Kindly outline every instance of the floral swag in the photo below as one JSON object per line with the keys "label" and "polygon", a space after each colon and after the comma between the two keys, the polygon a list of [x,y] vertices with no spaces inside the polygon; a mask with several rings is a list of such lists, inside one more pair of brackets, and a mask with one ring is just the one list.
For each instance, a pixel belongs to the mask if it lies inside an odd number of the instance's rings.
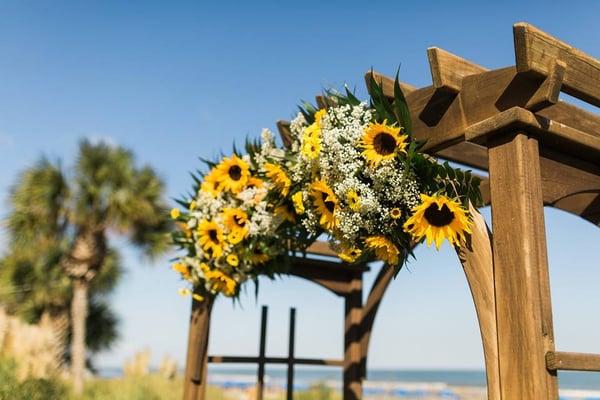
{"label": "floral swag", "polygon": [[278,147],[270,131],[263,130],[260,141],[247,142],[244,153],[234,149],[233,154],[216,162],[205,161],[208,170],[194,174],[193,196],[178,200],[181,207],[170,210],[178,228],[172,234],[173,243],[186,252],[171,266],[188,284],[179,294],[194,296],[197,301],[220,293],[229,297],[238,297],[242,283],[250,280],[256,283],[260,275],[272,277],[286,271],[291,254],[301,253],[320,236],[326,235],[344,263],[358,263],[377,259],[400,269],[410,255],[414,244],[424,241],[439,248],[444,240],[459,248],[471,231],[471,218],[467,203],[480,204],[479,178],[419,151],[423,145],[412,137],[410,114],[397,79],[394,86],[394,99],[386,99],[381,88],[371,75],[369,103],[361,102],[347,89],[342,93],[327,90],[324,97],[327,107],[319,109],[305,103],[290,125],[290,134],[285,147]]}

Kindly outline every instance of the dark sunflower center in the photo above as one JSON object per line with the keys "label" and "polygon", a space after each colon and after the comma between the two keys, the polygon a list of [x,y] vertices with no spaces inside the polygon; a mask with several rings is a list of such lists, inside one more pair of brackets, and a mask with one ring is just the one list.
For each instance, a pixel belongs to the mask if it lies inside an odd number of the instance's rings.
{"label": "dark sunflower center", "polygon": [[208,235],[212,242],[213,241],[215,243],[219,243],[217,231],[214,229],[212,229],[208,231]]}
{"label": "dark sunflower center", "polygon": [[322,193],[322,198],[325,208],[331,213],[333,213],[335,208],[335,202],[327,200],[326,200],[328,196],[326,193]]}
{"label": "dark sunflower center", "polygon": [[238,225],[240,227],[244,227],[245,223],[243,219],[239,216],[235,215],[234,214],[233,219],[236,225]]}
{"label": "dark sunflower center", "polygon": [[380,132],[375,136],[373,140],[373,144],[374,148],[378,154],[383,155],[387,155],[392,154],[395,150],[397,145],[396,140],[393,136],[388,133],[384,132]]}
{"label": "dark sunflower center", "polygon": [[231,178],[232,179],[236,181],[240,179],[242,174],[242,171],[240,167],[236,165],[229,167],[229,175]]}
{"label": "dark sunflower center", "polygon": [[253,251],[254,254],[257,255],[262,255],[263,253],[261,249],[259,248],[255,248]]}
{"label": "dark sunflower center", "polygon": [[427,221],[432,225],[437,227],[441,227],[449,225],[454,219],[454,213],[444,204],[440,210],[436,204],[431,204],[425,211],[424,215]]}

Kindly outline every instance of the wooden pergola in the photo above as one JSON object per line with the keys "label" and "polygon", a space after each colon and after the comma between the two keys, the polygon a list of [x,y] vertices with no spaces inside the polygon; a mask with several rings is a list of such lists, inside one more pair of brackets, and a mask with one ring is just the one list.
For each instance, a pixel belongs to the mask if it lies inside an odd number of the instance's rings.
{"label": "wooden pergola", "polygon": [[[593,105],[600,106],[600,61],[525,23],[514,24],[515,65],[492,71],[436,47],[428,49],[433,85],[418,89],[402,83],[413,121],[413,136],[426,142],[424,151],[441,158],[489,172],[489,178],[481,182],[484,201],[492,206],[493,237],[482,217],[474,210],[474,229],[469,243],[457,252],[471,290],[482,336],[489,400],[558,400],[557,370],[600,371],[600,355],[559,352],[555,350],[543,207],[547,205],[570,212],[596,225],[600,225],[600,117],[559,99],[560,91]],[[361,399],[370,334],[379,304],[394,274],[393,269],[385,266],[380,270],[366,301],[362,304],[362,274],[345,267],[321,268],[320,261],[297,258],[291,273],[319,283],[345,299],[344,400]],[[189,337],[185,399],[203,399],[211,303],[193,302]],[[386,95],[393,99],[393,79],[374,73]],[[310,250],[322,255],[335,255],[322,243],[316,243]],[[278,125],[285,140],[287,123],[281,121]]]}

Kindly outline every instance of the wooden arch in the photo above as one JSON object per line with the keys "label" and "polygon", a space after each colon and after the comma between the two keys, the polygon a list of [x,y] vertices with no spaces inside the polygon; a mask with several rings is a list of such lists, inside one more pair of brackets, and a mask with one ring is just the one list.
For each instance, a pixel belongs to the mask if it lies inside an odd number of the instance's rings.
{"label": "wooden arch", "polygon": [[[560,91],[600,107],[600,61],[525,23],[514,24],[515,66],[490,70],[438,48],[427,49],[433,84],[420,89],[402,83],[413,121],[413,135],[426,143],[423,150],[438,157],[489,172],[489,177],[482,181],[483,200],[492,206],[493,237],[481,216],[474,209],[474,231],[469,243],[457,252],[471,290],[482,336],[488,388],[488,400],[558,400],[557,370],[600,370],[600,355],[555,352],[543,212],[544,205],[562,209],[600,226],[600,117],[559,99]],[[365,303],[355,304],[348,323],[355,335],[348,360],[352,360],[353,379],[344,381],[344,400],[362,398],[361,379],[365,377],[370,334],[379,305],[394,275],[393,269],[384,266],[379,272]],[[190,329],[187,371],[206,363],[208,335],[209,312],[194,314],[193,307],[191,327],[202,326],[196,330]],[[393,99],[393,79],[374,73],[386,95]],[[288,123],[280,120],[278,127],[286,144],[288,136]],[[335,255],[321,244],[312,249],[319,255]],[[296,275],[312,279],[299,265]],[[190,376],[186,371],[186,381],[203,380],[198,376]],[[362,281],[353,293],[362,293]]]}

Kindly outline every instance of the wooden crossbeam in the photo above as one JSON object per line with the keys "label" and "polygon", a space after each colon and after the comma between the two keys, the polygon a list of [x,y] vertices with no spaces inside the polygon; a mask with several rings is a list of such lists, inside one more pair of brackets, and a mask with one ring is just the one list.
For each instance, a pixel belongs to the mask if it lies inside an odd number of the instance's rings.
{"label": "wooden crossbeam", "polygon": [[462,58],[440,48],[434,47],[430,47],[427,51],[434,88],[439,89],[453,93],[459,93],[462,86],[462,79],[467,76],[485,72],[487,69]]}
{"label": "wooden crossbeam", "polygon": [[600,354],[573,353],[571,352],[548,352],[546,355],[546,366],[548,370],[553,371],[561,370],[580,371],[585,371],[600,372]]}
{"label": "wooden crossbeam", "polygon": [[563,153],[568,154],[597,163],[600,158],[600,136],[591,135],[560,123],[537,116],[529,111],[519,107],[513,107],[494,116],[472,125],[467,128],[464,133],[465,139],[480,144],[487,144],[489,139],[510,131],[521,128],[537,136],[541,144],[549,148],[559,149]]}
{"label": "wooden crossbeam", "polygon": [[522,73],[528,73],[540,76],[549,76],[552,72],[556,59],[564,62],[566,67],[564,76],[563,91],[590,103],[596,106],[600,106],[600,60],[590,56],[583,52],[559,40],[531,25],[526,23],[516,23],[514,27],[514,39],[517,70]]}
{"label": "wooden crossbeam", "polygon": [[294,358],[290,360],[288,357],[262,357],[264,358],[249,356],[230,356],[214,355],[208,357],[209,363],[226,363],[249,364],[257,364],[261,362],[267,364],[287,364],[291,362],[297,365],[309,365],[332,366],[343,366],[343,360],[333,359],[323,359],[301,358]]}

